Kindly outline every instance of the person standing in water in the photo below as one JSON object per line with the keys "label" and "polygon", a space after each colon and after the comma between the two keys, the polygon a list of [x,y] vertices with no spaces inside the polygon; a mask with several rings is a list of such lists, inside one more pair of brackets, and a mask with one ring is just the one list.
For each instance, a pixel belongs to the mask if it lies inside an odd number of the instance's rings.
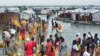
{"label": "person standing in water", "polygon": [[53,44],[54,42],[54,41],[52,37],[52,35],[48,36],[50,37],[50,40]]}
{"label": "person standing in water", "polygon": [[97,41],[99,40],[97,32],[94,37],[94,42],[97,47]]}
{"label": "person standing in water", "polygon": [[48,12],[47,17],[47,22],[49,23],[50,16]]}
{"label": "person standing in water", "polygon": [[52,31],[54,28],[54,23],[53,18],[51,22],[52,22]]}
{"label": "person standing in water", "polygon": [[77,44],[77,41],[75,40],[73,40],[73,43],[71,52],[71,56],[77,56],[77,51],[79,51]]}

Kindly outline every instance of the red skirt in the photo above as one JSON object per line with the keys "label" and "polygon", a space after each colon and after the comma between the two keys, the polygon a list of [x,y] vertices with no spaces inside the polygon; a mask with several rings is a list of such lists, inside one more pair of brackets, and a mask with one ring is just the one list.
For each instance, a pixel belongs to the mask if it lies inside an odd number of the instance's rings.
{"label": "red skirt", "polygon": [[21,30],[20,35],[22,36],[22,40],[26,39],[25,38],[25,31],[23,30]]}

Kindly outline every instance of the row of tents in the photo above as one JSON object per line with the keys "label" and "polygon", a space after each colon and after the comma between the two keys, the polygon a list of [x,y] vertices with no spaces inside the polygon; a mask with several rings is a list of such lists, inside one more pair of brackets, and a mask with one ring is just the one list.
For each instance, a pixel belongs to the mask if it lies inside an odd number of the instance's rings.
{"label": "row of tents", "polygon": [[78,16],[77,18],[77,14],[81,16],[79,17],[86,16],[90,16],[90,13],[92,17],[92,21],[100,21],[100,10],[96,9],[87,9],[85,10],[81,8],[80,8],[73,10],[69,10],[61,11],[57,14],[60,15],[64,13],[70,13],[71,14],[71,18],[74,20],[77,20]]}
{"label": "row of tents", "polygon": [[[14,8],[15,7],[11,8],[0,8],[0,13],[5,13],[6,9],[9,13],[10,12],[16,13],[20,14],[20,18],[28,19],[32,16],[30,15],[35,15],[36,12],[32,10],[34,9],[29,8],[26,10],[24,10],[20,12],[20,9],[16,7]],[[39,12],[42,14],[46,14],[45,15],[51,12],[51,10],[49,9],[43,9]]]}
{"label": "row of tents", "polygon": [[11,12],[15,13],[20,14],[20,18],[22,18],[26,19],[30,17],[30,15],[34,14],[33,15],[36,13],[31,9],[25,10],[24,9],[21,13],[19,9],[20,8],[0,8],[0,13],[5,13],[5,11]]}
{"label": "row of tents", "polygon": [[[71,14],[71,18],[74,20],[77,20],[78,17],[79,19],[83,17],[83,20],[86,16],[87,19],[91,17],[89,17],[91,13],[92,21],[100,21],[100,10],[96,9],[87,9],[85,10],[81,8],[77,8],[79,9],[71,10],[59,11],[58,15],[65,13],[66,15],[66,13],[70,13]],[[13,7],[11,8],[6,8],[8,9],[4,8],[0,8],[0,13],[5,13],[6,10],[8,10],[8,12],[12,12],[20,14],[20,18],[29,19],[33,14],[34,16],[36,12],[32,10],[34,9],[30,9],[30,8],[26,10],[22,10],[24,11],[20,12],[19,8],[15,7],[16,8]],[[39,12],[42,14],[47,14],[52,10],[50,9],[43,9]],[[84,16],[85,16],[85,17],[84,18]]]}

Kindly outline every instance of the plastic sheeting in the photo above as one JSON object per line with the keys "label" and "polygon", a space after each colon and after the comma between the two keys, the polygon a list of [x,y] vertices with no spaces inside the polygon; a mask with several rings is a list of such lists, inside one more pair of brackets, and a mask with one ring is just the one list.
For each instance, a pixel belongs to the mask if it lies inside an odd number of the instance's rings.
{"label": "plastic sheeting", "polygon": [[93,21],[100,21],[100,12],[95,14],[93,16]]}
{"label": "plastic sheeting", "polygon": [[32,10],[26,10],[20,13],[20,17],[24,19],[29,19],[31,17],[33,16],[31,15],[35,15],[35,12]]}

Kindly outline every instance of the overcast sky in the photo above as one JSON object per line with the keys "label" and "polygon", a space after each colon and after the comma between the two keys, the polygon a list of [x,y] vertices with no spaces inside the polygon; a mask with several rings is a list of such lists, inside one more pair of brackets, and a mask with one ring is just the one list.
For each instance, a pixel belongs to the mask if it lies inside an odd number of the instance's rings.
{"label": "overcast sky", "polygon": [[0,0],[0,6],[9,6],[22,5],[100,5],[100,0]]}

